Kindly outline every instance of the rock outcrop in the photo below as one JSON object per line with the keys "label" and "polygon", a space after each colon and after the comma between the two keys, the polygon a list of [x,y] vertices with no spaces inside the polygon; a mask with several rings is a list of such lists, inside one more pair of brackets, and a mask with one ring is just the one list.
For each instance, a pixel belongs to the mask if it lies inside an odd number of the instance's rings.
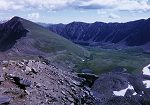
{"label": "rock outcrop", "polygon": [[[96,99],[95,105],[149,105],[150,103],[150,89],[149,85],[144,82],[146,78],[147,80],[149,76],[144,76],[141,74],[131,74],[123,72],[110,72],[108,73],[107,73],[100,75],[98,79],[94,82],[94,84],[92,87],[92,91]],[[149,81],[148,79],[147,81]],[[147,85],[149,86],[146,86]]]}
{"label": "rock outcrop", "polygon": [[0,75],[1,79],[0,86],[0,104],[21,105],[77,105],[81,104],[94,105],[94,98],[91,91],[88,87],[82,85],[82,83],[83,79],[79,78],[76,74],[70,72],[64,71],[50,64],[46,64],[44,61],[40,60],[20,60],[12,61],[14,60],[11,60],[7,61],[1,61],[0,66]]}

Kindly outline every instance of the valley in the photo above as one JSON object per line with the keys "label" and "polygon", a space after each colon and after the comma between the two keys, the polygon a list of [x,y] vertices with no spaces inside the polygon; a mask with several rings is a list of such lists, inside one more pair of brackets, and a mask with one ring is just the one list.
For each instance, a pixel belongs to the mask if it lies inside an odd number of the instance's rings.
{"label": "valley", "polygon": [[150,51],[149,42],[150,39],[149,34],[149,25],[150,19],[140,19],[142,20],[138,20],[124,23],[108,23],[100,22],[90,23],[78,22],[74,22],[67,24],[47,24],[43,26],[46,27],[46,28],[66,38],[79,45],[81,45],[87,49],[91,54],[89,58],[86,58],[86,60],[77,65],[77,71],[80,71],[79,72],[83,69],[89,69],[94,72],[92,73],[98,74],[104,72],[110,71],[115,68],[122,67],[122,68],[126,68],[130,73],[139,72],[143,69],[142,68],[149,64],[150,60],[150,56],[149,51]]}
{"label": "valley", "polygon": [[93,73],[98,74],[105,73],[117,68],[123,68],[127,69],[127,72],[132,73],[142,72],[141,71],[142,69],[149,64],[150,60],[150,54],[144,53],[142,49],[140,48],[130,48],[118,50],[114,49],[106,49],[98,47],[86,47],[91,53],[91,57],[87,60],[86,60],[79,65],[78,67],[81,71],[81,68],[88,68],[94,71],[93,72]]}

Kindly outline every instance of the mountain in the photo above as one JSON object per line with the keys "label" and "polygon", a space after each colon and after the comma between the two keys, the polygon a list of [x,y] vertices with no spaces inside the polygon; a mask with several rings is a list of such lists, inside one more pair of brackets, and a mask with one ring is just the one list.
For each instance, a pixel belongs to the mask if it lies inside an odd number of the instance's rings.
{"label": "mountain", "polygon": [[[129,26],[137,30],[139,33],[130,34],[129,37],[133,36],[135,39],[134,44],[140,44],[136,43],[141,39],[140,43],[144,43],[149,40],[145,33],[149,32],[149,27],[147,22],[148,20],[142,20],[137,22],[132,25],[127,25],[120,24],[123,26],[116,25],[113,29],[112,25],[120,23],[110,23],[110,25],[105,23],[99,23],[99,22],[91,24],[80,22],[74,22],[70,24],[66,25],[61,24],[48,26],[50,27],[58,33],[64,33],[64,37],[54,33],[43,27],[37,24],[19,17],[15,17],[10,20],[4,23],[0,24],[0,96],[0,105],[149,105],[150,101],[150,75],[149,71],[150,69],[150,65],[147,66],[142,66],[149,63],[150,59],[149,55],[141,53],[137,49],[132,51],[132,49],[122,50],[117,50],[97,49],[93,49],[96,47],[86,47],[89,51],[80,46],[75,44],[68,40],[69,39],[77,43],[86,44],[90,44],[97,41],[96,36],[94,38],[94,35],[102,34],[101,31],[105,34],[108,34],[110,30],[115,35],[113,40],[109,41],[112,43],[119,40],[124,37],[124,30],[131,30]],[[128,72],[133,70],[137,72],[131,74]],[[123,42],[130,42],[129,39],[127,40],[120,41]],[[144,47],[149,48],[149,42]],[[119,28],[121,35],[116,32]],[[140,71],[141,68],[139,66],[143,67],[143,71]],[[96,69],[99,72],[97,76],[96,74]],[[138,26],[138,24],[143,24],[143,26]],[[145,35],[138,37],[135,35]],[[103,38],[107,36],[103,35],[101,38]],[[139,27],[143,30],[138,30]],[[74,71],[77,69],[78,73]],[[143,22],[143,21],[145,22],[145,26]],[[71,34],[71,36],[67,36]],[[111,40],[111,33],[110,38]]]}
{"label": "mountain", "polygon": [[15,17],[5,23],[1,24],[0,25],[0,48],[1,54],[3,51],[3,53],[7,51],[7,52],[15,54],[21,54],[19,55],[26,54],[35,55],[55,53],[62,52],[78,55],[77,56],[83,57],[87,54],[88,56],[88,51],[83,48],[60,36],[52,32],[37,24],[19,17]]}
{"label": "mountain", "polygon": [[50,24],[45,27],[49,27],[47,28],[54,31],[52,32],[59,33],[57,34],[61,33],[62,29],[63,31],[66,25],[64,24],[54,24],[56,25],[52,24]]}
{"label": "mountain", "polygon": [[16,40],[22,38],[20,37],[25,37],[27,32],[29,31],[25,29],[19,20],[20,19],[16,17],[11,20],[5,23],[1,24],[0,25],[0,46],[1,44],[0,49],[0,51],[4,51],[10,49],[16,42]]}
{"label": "mountain", "polygon": [[149,42],[150,42],[150,18],[146,20],[143,19],[135,21],[133,21],[125,23],[106,23],[102,22],[88,23],[78,22],[74,22],[64,25],[57,24],[49,25],[47,28],[52,31],[76,43],[83,45],[99,45],[103,43],[118,44],[120,44],[128,46],[139,46],[144,45]]}
{"label": "mountain", "polygon": [[12,19],[4,23],[0,24],[0,87],[3,91],[0,92],[0,105],[43,105],[75,105],[84,104],[93,105],[94,101],[94,97],[91,93],[91,91],[88,87],[84,87],[83,83],[81,83],[85,80],[77,76],[73,71],[71,66],[75,66],[73,61],[77,62],[78,60],[82,63],[82,60],[90,55],[87,50],[73,43],[67,39],[52,32],[41,26],[37,24],[22,18],[18,17],[13,17]]}

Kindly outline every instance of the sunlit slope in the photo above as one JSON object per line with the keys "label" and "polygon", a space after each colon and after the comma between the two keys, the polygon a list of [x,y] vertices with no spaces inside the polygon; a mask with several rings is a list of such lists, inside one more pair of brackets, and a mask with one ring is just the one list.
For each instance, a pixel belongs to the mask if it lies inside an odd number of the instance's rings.
{"label": "sunlit slope", "polygon": [[84,57],[85,56],[89,56],[89,52],[83,48],[62,37],[44,28],[39,25],[27,20],[20,18],[20,20],[25,29],[27,29],[29,31],[27,36],[29,36],[29,37],[34,39],[35,43],[34,42],[34,47],[35,47],[40,50],[48,53],[61,51],[66,52],[72,54],[76,54],[76,55]]}

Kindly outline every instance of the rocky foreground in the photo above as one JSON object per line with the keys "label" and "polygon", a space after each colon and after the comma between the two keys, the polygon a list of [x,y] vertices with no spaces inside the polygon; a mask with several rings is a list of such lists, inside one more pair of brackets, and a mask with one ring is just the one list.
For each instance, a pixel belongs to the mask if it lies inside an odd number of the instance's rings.
{"label": "rocky foreground", "polygon": [[140,73],[136,74],[130,74],[125,72],[121,72],[115,71],[103,74],[100,75],[98,79],[94,82],[94,84],[91,89],[92,89],[93,93],[96,98],[96,100],[95,104],[98,105],[150,105],[150,72],[150,67],[146,69],[149,73],[149,74]]}
{"label": "rocky foreground", "polygon": [[143,71],[143,74],[132,74],[126,73],[123,68],[121,72],[121,70],[115,70],[111,72],[102,74],[98,76],[93,74],[85,73],[75,73],[60,69],[41,57],[39,57],[39,60],[17,60],[1,61],[0,64],[0,105],[39,105],[150,105],[150,67],[145,67],[145,71]]}
{"label": "rocky foreground", "polygon": [[82,85],[83,80],[73,73],[64,71],[50,64],[47,64],[47,62],[35,60],[22,60],[14,61],[10,60],[8,61],[1,61],[0,66],[0,105],[6,104],[15,105],[83,105],[81,104],[88,105],[93,105],[94,103],[94,99],[92,95],[92,93],[88,87]]}

